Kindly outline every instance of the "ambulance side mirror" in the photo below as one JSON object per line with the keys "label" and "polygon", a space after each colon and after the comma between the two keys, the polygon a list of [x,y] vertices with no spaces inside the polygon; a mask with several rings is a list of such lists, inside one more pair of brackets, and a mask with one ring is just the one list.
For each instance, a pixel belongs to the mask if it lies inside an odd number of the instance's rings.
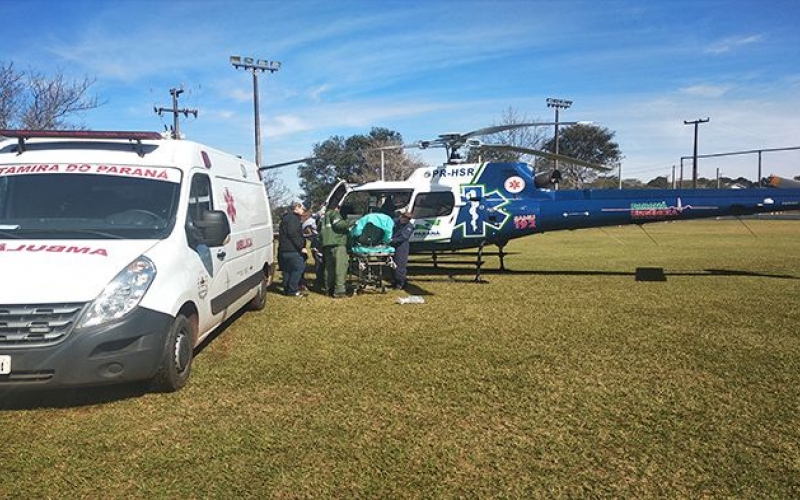
{"label": "ambulance side mirror", "polygon": [[224,211],[214,210],[204,212],[201,221],[196,221],[195,226],[200,230],[202,241],[200,241],[210,247],[215,247],[223,245],[231,232],[227,215]]}

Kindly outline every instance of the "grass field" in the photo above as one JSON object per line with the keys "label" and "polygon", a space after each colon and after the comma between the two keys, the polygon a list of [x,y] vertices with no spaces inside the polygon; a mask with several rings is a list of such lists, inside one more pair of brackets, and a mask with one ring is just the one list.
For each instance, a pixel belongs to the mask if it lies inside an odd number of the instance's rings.
{"label": "grass field", "polygon": [[[646,226],[550,233],[512,242],[506,262],[509,273],[496,273],[496,259],[487,262],[483,283],[470,283],[474,272],[464,266],[445,272],[419,267],[411,268],[412,293],[424,295],[426,304],[398,305],[394,300],[405,293],[367,294],[338,302],[319,295],[297,300],[271,293],[266,312],[243,314],[198,354],[189,386],[177,394],[149,394],[139,386],[30,395],[0,394],[0,498],[799,498],[800,490],[800,223],[781,221],[700,221]],[[662,268],[665,281],[636,281],[636,268]]]}

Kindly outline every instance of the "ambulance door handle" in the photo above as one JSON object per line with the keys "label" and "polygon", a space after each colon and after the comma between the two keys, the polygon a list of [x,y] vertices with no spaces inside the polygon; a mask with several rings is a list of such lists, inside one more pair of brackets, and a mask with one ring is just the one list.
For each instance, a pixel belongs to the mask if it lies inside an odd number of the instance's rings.
{"label": "ambulance door handle", "polygon": [[217,258],[220,260],[224,260],[226,256],[226,252],[223,250],[219,250],[217,253]]}

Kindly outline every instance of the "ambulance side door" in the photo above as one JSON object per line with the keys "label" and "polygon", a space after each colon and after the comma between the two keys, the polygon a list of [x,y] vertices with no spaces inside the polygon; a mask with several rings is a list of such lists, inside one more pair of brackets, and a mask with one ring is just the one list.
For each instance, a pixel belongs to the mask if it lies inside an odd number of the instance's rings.
{"label": "ambulance side door", "polygon": [[257,260],[256,244],[261,242],[254,231],[258,226],[258,204],[261,203],[261,210],[265,212],[263,201],[263,185],[259,183],[247,182],[244,175],[242,179],[219,176],[212,179],[217,209],[226,213],[229,221],[231,231],[229,241],[225,249],[226,274],[228,281],[228,289],[224,299],[211,304],[215,307],[226,307],[229,316],[246,304],[245,296],[263,281],[263,263]]}
{"label": "ambulance side door", "polygon": [[211,247],[202,242],[201,231],[205,213],[214,209],[214,202],[210,176],[205,173],[194,173],[191,182],[186,224],[187,241],[194,254],[192,258],[198,259],[202,265],[198,281],[199,307],[206,312],[200,319],[213,317],[213,321],[206,325],[201,325],[200,332],[214,323],[218,323],[225,319],[225,307],[218,305],[224,298],[229,287],[227,256],[229,252],[225,245]]}

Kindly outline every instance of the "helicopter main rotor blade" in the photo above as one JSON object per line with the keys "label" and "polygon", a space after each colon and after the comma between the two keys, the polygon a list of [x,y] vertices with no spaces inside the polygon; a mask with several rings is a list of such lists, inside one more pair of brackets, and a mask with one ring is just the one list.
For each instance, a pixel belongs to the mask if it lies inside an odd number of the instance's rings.
{"label": "helicopter main rotor blade", "polygon": [[502,125],[486,127],[462,134],[462,138],[467,138],[482,135],[489,135],[501,132],[518,128],[542,126],[567,125],[574,125],[582,122],[525,122],[527,123],[522,123]]}
{"label": "helicopter main rotor blade", "polygon": [[565,163],[574,164],[601,171],[612,171],[611,167],[606,166],[586,161],[563,155],[540,150],[510,145],[502,145],[482,144],[480,148],[489,149],[495,149],[507,151],[511,151],[538,156],[548,159]]}
{"label": "helicopter main rotor blade", "polygon": [[365,149],[364,151],[379,151],[394,150],[398,150],[407,148],[411,147],[415,147],[415,145],[399,144],[390,145]]}

